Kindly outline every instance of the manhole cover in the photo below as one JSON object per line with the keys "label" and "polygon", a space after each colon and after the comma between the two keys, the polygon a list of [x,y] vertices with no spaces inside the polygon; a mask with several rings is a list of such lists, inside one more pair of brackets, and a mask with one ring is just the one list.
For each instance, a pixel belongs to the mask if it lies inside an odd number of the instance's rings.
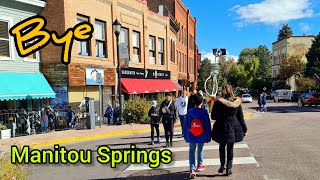
{"label": "manhole cover", "polygon": [[149,170],[141,171],[134,173],[127,177],[149,177],[156,176],[167,175],[171,173],[169,170],[156,169],[154,170]]}

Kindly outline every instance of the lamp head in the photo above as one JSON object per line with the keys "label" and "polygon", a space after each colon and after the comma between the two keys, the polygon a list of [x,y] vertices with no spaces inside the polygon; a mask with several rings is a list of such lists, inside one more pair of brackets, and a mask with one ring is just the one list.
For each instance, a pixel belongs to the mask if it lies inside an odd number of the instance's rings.
{"label": "lamp head", "polygon": [[120,34],[121,27],[121,23],[116,19],[113,24],[113,28],[116,36],[119,36]]}

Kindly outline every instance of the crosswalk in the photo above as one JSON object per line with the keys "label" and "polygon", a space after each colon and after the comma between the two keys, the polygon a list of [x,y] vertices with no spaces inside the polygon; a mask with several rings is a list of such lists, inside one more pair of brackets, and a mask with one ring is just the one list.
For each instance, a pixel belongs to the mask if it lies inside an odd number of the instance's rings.
{"label": "crosswalk", "polygon": [[279,110],[273,109],[275,110],[268,110],[269,114],[270,112],[273,113],[291,113],[306,112],[320,112],[320,109],[306,109],[300,110],[302,109],[293,110],[287,109],[289,110]]}
{"label": "crosswalk", "polygon": [[[174,143],[174,146],[178,147],[162,148],[157,148],[161,150],[166,149],[170,150],[173,154],[173,161],[168,164],[161,164],[159,169],[168,169],[172,170],[175,168],[181,168],[188,169],[189,165],[189,147],[187,143],[185,143],[183,138],[176,138],[172,141],[180,143]],[[234,154],[233,165],[256,165],[258,168],[258,163],[254,156],[250,152],[248,144],[244,142],[234,144]],[[212,142],[204,145],[205,158],[202,163],[207,166],[220,166],[220,162],[218,150],[220,146],[216,143]],[[146,170],[151,170],[148,164],[130,164],[124,172],[134,173],[134,172]],[[241,151],[240,155],[236,152]]]}

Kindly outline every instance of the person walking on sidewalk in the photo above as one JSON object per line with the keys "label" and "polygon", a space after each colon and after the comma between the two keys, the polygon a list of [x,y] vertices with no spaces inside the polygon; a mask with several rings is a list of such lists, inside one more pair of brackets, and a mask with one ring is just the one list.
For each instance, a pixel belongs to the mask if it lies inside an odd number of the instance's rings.
{"label": "person walking on sidewalk", "polygon": [[213,106],[211,115],[211,119],[215,120],[212,130],[212,138],[215,142],[219,143],[219,150],[221,167],[218,171],[219,173],[223,173],[225,164],[225,148],[227,145],[227,156],[226,175],[228,176],[232,174],[231,168],[232,170],[233,153],[234,143],[242,141],[247,132],[247,127],[245,122],[241,104],[241,99],[235,96],[231,85],[225,85],[222,89],[222,97],[217,98]]}
{"label": "person walking on sidewalk", "polygon": [[[189,155],[190,179],[194,179],[196,176],[196,171],[200,172],[206,169],[207,168],[203,165],[204,151],[203,152],[204,143],[207,143],[211,141],[211,125],[209,117],[209,115],[205,109],[201,108],[203,102],[203,98],[200,94],[196,94],[194,100],[195,104],[195,108],[191,109],[187,114],[184,123],[184,135],[185,141],[189,143]],[[196,169],[195,162],[195,153],[197,147],[198,156],[197,167]]]}
{"label": "person walking on sidewalk", "polygon": [[159,119],[163,118],[162,119],[162,122],[164,127],[166,142],[166,147],[172,146],[173,133],[173,129],[176,113],[175,103],[173,102],[171,97],[172,97],[171,93],[167,92],[165,93],[166,99],[161,104],[159,112]]}
{"label": "person walking on sidewalk", "polygon": [[113,120],[114,110],[111,104],[112,103],[109,103],[104,115],[105,118],[107,118],[107,124],[110,125],[111,125]]}
{"label": "person walking on sidewalk", "polygon": [[71,128],[73,128],[75,124],[76,119],[75,114],[75,113],[72,109],[70,105],[68,108],[68,127],[69,129],[71,125]]}
{"label": "person walking on sidewalk", "polygon": [[185,117],[187,113],[188,99],[187,92],[188,91],[184,90],[182,95],[178,98],[176,104],[177,112],[178,112],[181,125],[182,131],[182,136],[184,135],[183,132],[183,126]]}
{"label": "person walking on sidewalk", "polygon": [[195,106],[194,99],[197,93],[197,92],[196,88],[195,91],[194,89],[191,95],[188,100],[188,102],[187,111],[188,111],[193,108],[195,108]]}
{"label": "person walking on sidewalk", "polygon": [[258,103],[259,107],[257,111],[260,112],[261,111],[262,103],[262,97],[263,97],[261,93],[258,98]]}
{"label": "person walking on sidewalk", "polygon": [[261,99],[262,103],[261,112],[267,112],[267,97],[266,99],[267,94],[265,93],[263,93],[262,97],[262,101]]}
{"label": "person walking on sidewalk", "polygon": [[159,109],[157,107],[157,103],[154,99],[151,103],[152,103],[152,107],[150,109],[148,113],[148,115],[151,119],[150,118],[151,132],[151,145],[154,145],[154,129],[156,129],[157,137],[157,143],[160,144],[160,140],[159,123]]}

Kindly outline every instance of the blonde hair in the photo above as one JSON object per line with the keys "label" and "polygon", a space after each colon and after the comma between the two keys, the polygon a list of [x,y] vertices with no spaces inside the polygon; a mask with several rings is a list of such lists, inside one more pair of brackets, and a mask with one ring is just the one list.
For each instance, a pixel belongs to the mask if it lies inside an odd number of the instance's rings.
{"label": "blonde hair", "polygon": [[[235,94],[234,93],[232,86],[229,84],[227,84],[222,87],[221,95],[222,93],[222,98],[224,98],[228,95],[232,96],[231,97],[231,98],[236,99],[237,98]],[[230,89],[231,93],[229,94],[227,90],[228,89]]]}

